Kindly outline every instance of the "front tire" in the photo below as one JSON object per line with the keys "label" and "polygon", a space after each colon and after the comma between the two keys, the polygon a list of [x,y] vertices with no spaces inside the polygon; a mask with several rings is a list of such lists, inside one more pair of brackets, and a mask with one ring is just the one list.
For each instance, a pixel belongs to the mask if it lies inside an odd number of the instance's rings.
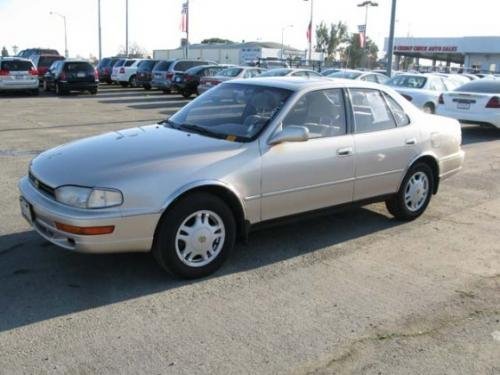
{"label": "front tire", "polygon": [[63,90],[60,83],[57,83],[55,86],[55,90],[57,95],[60,96],[66,95],[64,94],[67,93]]}
{"label": "front tire", "polygon": [[133,88],[136,88],[137,86],[136,76],[134,75],[132,75],[129,80],[129,86]]}
{"label": "front tire", "polygon": [[236,223],[231,209],[217,196],[207,193],[200,192],[191,194],[183,198],[167,211],[158,225],[152,251],[153,255],[160,266],[164,269],[178,277],[190,279],[203,277],[211,274],[219,268],[227,258],[234,246],[236,235]]}
{"label": "front tire", "polygon": [[405,177],[397,194],[386,202],[386,206],[389,212],[397,219],[403,221],[410,221],[419,217],[426,209],[430,201],[434,187],[434,177],[432,169],[426,163],[417,163],[409,169]]}

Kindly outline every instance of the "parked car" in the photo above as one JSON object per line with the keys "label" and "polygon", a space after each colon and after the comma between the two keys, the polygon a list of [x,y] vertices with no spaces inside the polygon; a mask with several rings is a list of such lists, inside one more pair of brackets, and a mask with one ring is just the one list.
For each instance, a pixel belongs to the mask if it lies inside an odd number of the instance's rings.
{"label": "parked car", "polygon": [[330,74],[335,73],[341,71],[341,69],[339,68],[328,68],[330,69],[326,69],[321,71],[321,75],[326,76]]}
{"label": "parked car", "polygon": [[322,209],[384,200],[389,212],[400,220],[414,220],[424,212],[442,180],[458,172],[464,160],[460,124],[454,119],[424,114],[389,87],[359,81],[321,80],[282,78],[254,78],[225,82],[193,100],[170,118],[157,124],[108,133],[68,143],[40,154],[30,162],[29,173],[19,181],[21,213],[37,232],[48,241],[71,251],[102,253],[134,251],[151,252],[162,267],[178,276],[192,278],[205,276],[218,269],[230,253],[237,238],[245,238],[254,226],[285,217]]}
{"label": "parked car", "polygon": [[193,67],[203,65],[214,65],[215,63],[210,61],[198,60],[190,60],[181,59],[177,60],[165,61],[161,61],[153,68],[152,75],[152,79],[151,86],[155,88],[161,89],[165,93],[170,93],[173,87],[173,78],[176,73],[183,72]]}
{"label": "parked car", "polygon": [[118,73],[120,69],[125,63],[127,59],[123,58],[121,58],[116,61],[111,70],[111,80],[113,83],[117,83],[117,81]]}
{"label": "parked car", "polygon": [[25,58],[32,59],[38,55],[54,55],[58,56],[60,55],[58,51],[54,49],[38,48],[31,48],[23,50],[22,49],[19,53],[18,51],[17,57],[21,57]]}
{"label": "parked car", "polygon": [[446,78],[433,74],[400,74],[390,79],[386,84],[392,87],[409,101],[419,108],[428,113],[434,113],[438,103],[439,94],[448,90],[446,83]]}
{"label": "parked car", "polygon": [[241,67],[235,66],[223,70],[219,72],[214,76],[210,77],[203,77],[200,81],[197,89],[199,95],[219,84],[226,81],[241,78],[245,79],[260,76],[266,69],[255,67]]}
{"label": "parked car", "polygon": [[65,58],[63,56],[53,55],[36,55],[32,60],[37,70],[39,79],[39,85],[43,85],[44,76],[47,71],[54,61],[64,60]]}
{"label": "parked car", "polygon": [[154,67],[160,60],[152,60],[148,59],[146,60],[142,60],[137,66],[135,82],[138,87],[142,87],[146,90],[151,90],[152,71]]}
{"label": "parked car", "polygon": [[93,66],[88,62],[83,60],[61,60],[53,63],[45,75],[44,80],[44,90],[47,91],[54,89],[57,95],[64,95],[72,91],[88,91],[92,94],[97,94],[99,81],[97,72]]}
{"label": "parked car", "polygon": [[216,76],[222,71],[230,67],[235,66],[233,65],[222,64],[224,65],[204,65],[191,68],[183,72],[176,73],[173,79],[174,85],[174,89],[186,98],[188,98],[192,95],[198,93],[198,88],[200,84],[201,80]]}
{"label": "parked car", "polygon": [[445,116],[454,118],[464,123],[470,123],[495,127],[500,128],[500,80],[479,79],[465,84],[452,91],[446,92],[440,95],[436,113]]}
{"label": "parked car", "polygon": [[112,72],[112,69],[114,65],[119,59],[118,57],[106,57],[108,58],[103,58],[98,64],[96,68],[99,76],[99,81],[104,83],[111,84],[112,82],[111,76]]}
{"label": "parked car", "polygon": [[38,73],[32,61],[26,58],[14,57],[0,57],[0,92],[7,91],[28,91],[37,96],[39,92],[39,82]]}
{"label": "parked car", "polygon": [[350,70],[343,70],[327,75],[328,78],[336,78],[357,80],[370,82],[384,84],[390,79],[384,74],[368,71]]}
{"label": "parked car", "polygon": [[140,62],[146,59],[127,59],[122,66],[118,69],[115,80],[123,87],[129,87],[127,86],[135,87],[137,86],[136,79],[137,67]]}
{"label": "parked car", "polygon": [[268,70],[261,74],[260,77],[304,77],[308,78],[321,77],[321,74],[309,69],[303,69],[283,68],[274,69]]}

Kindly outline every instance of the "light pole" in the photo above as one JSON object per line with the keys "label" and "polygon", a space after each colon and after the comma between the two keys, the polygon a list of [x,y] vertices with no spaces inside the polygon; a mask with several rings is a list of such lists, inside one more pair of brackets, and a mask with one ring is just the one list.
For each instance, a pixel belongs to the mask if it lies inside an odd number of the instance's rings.
{"label": "light pole", "polygon": [[304,0],[305,2],[310,1],[310,18],[309,29],[308,29],[310,34],[309,35],[309,61],[311,64],[312,58],[312,47],[313,31],[314,27],[313,26],[313,1],[315,0]]}
{"label": "light pole", "polygon": [[68,54],[67,39],[67,32],[66,17],[63,15],[56,12],[50,11],[50,15],[54,15],[58,16],[62,18],[64,22],[64,29],[65,47],[65,57],[68,58]]}
{"label": "light pole", "polygon": [[281,28],[281,54],[280,58],[283,59],[284,51],[284,32],[287,28],[291,28],[295,26],[291,24],[286,26],[285,26]]}
{"label": "light pole", "polygon": [[125,44],[125,54],[127,58],[129,54],[128,31],[128,0],[126,0],[126,21],[126,27]]}
{"label": "light pole", "polygon": [[359,7],[365,7],[365,29],[364,33],[365,37],[366,60],[366,67],[368,67],[368,62],[369,58],[368,57],[368,53],[367,32],[368,12],[369,7],[378,7],[378,3],[368,0],[356,5]]}
{"label": "light pole", "polygon": [[99,61],[101,61],[102,57],[102,51],[101,32],[101,0],[98,0],[98,42]]}
{"label": "light pole", "polygon": [[392,62],[394,43],[394,36],[396,17],[396,0],[392,0],[391,15],[390,29],[389,36],[387,52],[387,73],[390,78],[392,75]]}

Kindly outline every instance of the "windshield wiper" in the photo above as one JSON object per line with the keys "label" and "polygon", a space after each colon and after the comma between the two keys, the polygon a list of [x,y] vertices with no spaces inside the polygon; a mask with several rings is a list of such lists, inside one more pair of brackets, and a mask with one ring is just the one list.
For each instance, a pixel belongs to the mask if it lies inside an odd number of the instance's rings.
{"label": "windshield wiper", "polygon": [[175,123],[169,119],[164,119],[166,120],[159,121],[158,124],[161,125],[167,125],[171,127],[171,128],[178,129],[179,125]]}
{"label": "windshield wiper", "polygon": [[227,138],[227,134],[220,133],[212,131],[202,126],[201,126],[194,124],[183,123],[183,124],[178,125],[177,129],[191,131],[199,134],[223,139]]}

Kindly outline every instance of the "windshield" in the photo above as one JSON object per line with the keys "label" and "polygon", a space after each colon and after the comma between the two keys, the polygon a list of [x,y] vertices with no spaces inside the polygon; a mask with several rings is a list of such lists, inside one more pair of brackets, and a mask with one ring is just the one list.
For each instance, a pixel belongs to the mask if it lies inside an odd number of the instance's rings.
{"label": "windshield", "polygon": [[241,73],[242,69],[240,68],[227,68],[229,69],[225,69],[217,73],[217,76],[230,77],[235,77],[239,74]]}
{"label": "windshield", "polygon": [[339,72],[335,72],[328,75],[326,76],[333,78],[334,78],[355,79],[361,75],[362,73],[363,72],[351,71],[337,71]]}
{"label": "windshield", "polygon": [[292,70],[288,69],[272,69],[260,74],[260,77],[274,77],[285,76]]}
{"label": "windshield", "polygon": [[400,87],[413,88],[420,89],[424,87],[427,81],[427,78],[423,76],[404,75],[400,75],[394,77],[385,83],[388,84],[386,85]]}
{"label": "windshield", "polygon": [[260,132],[279,111],[290,96],[292,91],[284,89],[257,85],[230,83],[226,83],[218,86],[208,91],[194,100],[170,118],[168,122],[172,127],[184,130],[198,132],[205,135],[235,141],[249,141],[254,139]]}

